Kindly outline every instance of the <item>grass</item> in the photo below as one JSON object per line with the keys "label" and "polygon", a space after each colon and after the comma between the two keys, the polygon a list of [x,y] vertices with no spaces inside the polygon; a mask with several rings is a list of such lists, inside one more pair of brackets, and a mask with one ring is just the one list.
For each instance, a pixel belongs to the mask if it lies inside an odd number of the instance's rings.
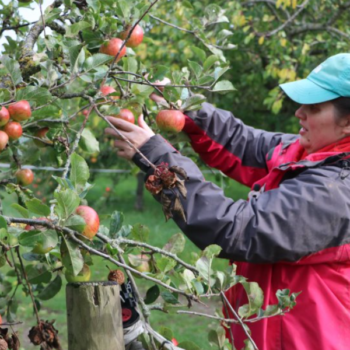
{"label": "grass", "polygon": [[[173,221],[165,222],[160,204],[155,201],[147,191],[144,196],[144,212],[135,211],[134,206],[136,183],[135,178],[119,178],[117,183],[113,183],[110,177],[100,175],[94,179],[94,187],[89,193],[87,199],[90,205],[100,213],[103,223],[108,225],[108,215],[117,210],[124,213],[124,223],[132,225],[141,223],[150,228],[150,236],[149,243],[155,246],[162,247],[172,235],[180,231]],[[209,326],[214,324],[206,318],[185,315],[167,314],[155,311],[151,315],[152,326],[157,330],[161,325],[172,329],[174,335],[178,341],[192,340],[202,349],[209,349],[207,334]],[[43,303],[40,313],[41,319],[56,320],[55,326],[58,330],[63,349],[67,349],[67,334],[65,300],[65,280],[63,276],[63,287],[56,297]],[[17,327],[22,343],[22,349],[30,350],[36,348],[28,342],[27,335],[30,328],[35,322],[30,298],[24,296],[23,292],[19,291],[18,319],[24,322],[23,326]],[[105,280],[108,273],[106,265],[114,267],[99,258],[95,257],[91,280]],[[235,199],[246,198],[247,188],[234,183],[225,190],[226,195]],[[179,256],[188,262],[192,252],[200,252],[187,238],[185,251]],[[5,214],[18,216],[17,212],[12,212],[10,205],[14,198],[8,195],[3,202]],[[207,306],[200,306],[200,312],[212,313],[217,305],[214,301],[210,301]],[[147,283],[139,279],[140,289],[144,294],[147,289]],[[217,264],[223,268],[227,265],[227,261],[220,260]],[[215,177],[211,175],[206,178],[216,181]],[[106,187],[110,187],[111,191],[106,193]],[[12,281],[15,286],[16,282],[14,278]],[[3,267],[1,272],[6,272]]]}

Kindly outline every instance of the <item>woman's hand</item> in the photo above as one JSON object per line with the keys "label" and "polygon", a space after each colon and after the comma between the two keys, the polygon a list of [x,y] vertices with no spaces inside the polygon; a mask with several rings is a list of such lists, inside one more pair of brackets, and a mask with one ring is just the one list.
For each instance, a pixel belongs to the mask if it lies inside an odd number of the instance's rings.
{"label": "woman's hand", "polygon": [[[119,118],[111,117],[106,117],[126,139],[137,149],[143,146],[154,134],[152,130],[146,123],[143,118],[143,115],[141,114],[138,119],[138,126],[129,122],[123,120]],[[118,150],[117,154],[121,157],[131,161],[136,152],[131,146],[118,135],[116,131],[111,128],[105,128],[105,134],[112,136],[116,139],[114,143]]]}

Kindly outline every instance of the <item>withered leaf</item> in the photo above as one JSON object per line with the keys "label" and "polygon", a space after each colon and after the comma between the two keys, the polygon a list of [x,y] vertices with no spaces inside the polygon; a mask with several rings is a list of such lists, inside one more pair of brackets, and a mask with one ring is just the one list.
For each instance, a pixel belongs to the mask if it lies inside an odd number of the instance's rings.
{"label": "withered leaf", "polygon": [[177,179],[177,180],[176,184],[178,189],[180,193],[183,197],[184,198],[186,199],[187,197],[187,190],[185,186],[185,180],[183,180]]}
{"label": "withered leaf", "polygon": [[172,166],[168,169],[179,175],[185,179],[189,178],[187,176],[187,175],[186,171],[182,168],[178,166]]}
{"label": "withered leaf", "polygon": [[171,199],[167,197],[164,193],[163,191],[161,194],[160,201],[162,205],[162,208],[167,222],[170,218],[174,217],[173,216],[171,210],[172,203]]}
{"label": "withered leaf", "polygon": [[186,217],[184,212],[183,207],[180,200],[178,196],[175,198],[173,211],[178,215],[179,215],[184,222],[187,222]]}

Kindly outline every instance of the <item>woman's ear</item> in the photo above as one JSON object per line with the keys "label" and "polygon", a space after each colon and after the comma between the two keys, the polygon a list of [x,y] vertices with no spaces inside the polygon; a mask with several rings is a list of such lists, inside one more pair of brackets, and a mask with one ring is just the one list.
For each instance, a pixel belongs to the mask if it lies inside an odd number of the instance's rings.
{"label": "woman's ear", "polygon": [[342,129],[343,133],[350,136],[350,113],[349,115],[343,118],[342,119]]}

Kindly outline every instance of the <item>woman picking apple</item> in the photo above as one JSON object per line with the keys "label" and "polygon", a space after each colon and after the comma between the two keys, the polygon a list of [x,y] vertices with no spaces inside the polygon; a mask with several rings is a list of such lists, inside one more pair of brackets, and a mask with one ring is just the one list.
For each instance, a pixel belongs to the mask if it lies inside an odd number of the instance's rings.
{"label": "woman picking apple", "polygon": [[[278,289],[288,288],[293,292],[300,292],[295,308],[287,315],[268,318],[250,325],[253,339],[260,350],[333,350],[348,350],[350,342],[350,293],[350,54],[344,53],[330,57],[313,70],[306,79],[280,85],[287,96],[300,105],[295,113],[301,127],[298,135],[269,132],[248,127],[230,113],[205,103],[200,111],[188,113],[183,131],[188,134],[193,148],[208,165],[219,169],[227,175],[252,188],[248,200],[233,201],[225,196],[220,188],[205,180],[197,166],[189,159],[181,155],[159,135],[154,135],[141,118],[138,126],[113,118],[108,119],[154,164],[166,163],[184,168],[189,176],[186,182],[187,200],[181,199],[187,220],[174,214],[174,220],[185,234],[201,249],[211,244],[219,244],[222,248],[221,257],[236,262],[238,274],[258,283],[263,290],[265,298],[264,305],[278,303],[275,294]],[[115,137],[119,156],[132,160],[148,175],[152,175],[153,169],[109,128],[106,133]],[[234,287],[225,293],[236,310],[246,303],[246,296],[241,287]],[[237,349],[243,348],[246,336],[239,325],[233,324],[231,328]]]}

